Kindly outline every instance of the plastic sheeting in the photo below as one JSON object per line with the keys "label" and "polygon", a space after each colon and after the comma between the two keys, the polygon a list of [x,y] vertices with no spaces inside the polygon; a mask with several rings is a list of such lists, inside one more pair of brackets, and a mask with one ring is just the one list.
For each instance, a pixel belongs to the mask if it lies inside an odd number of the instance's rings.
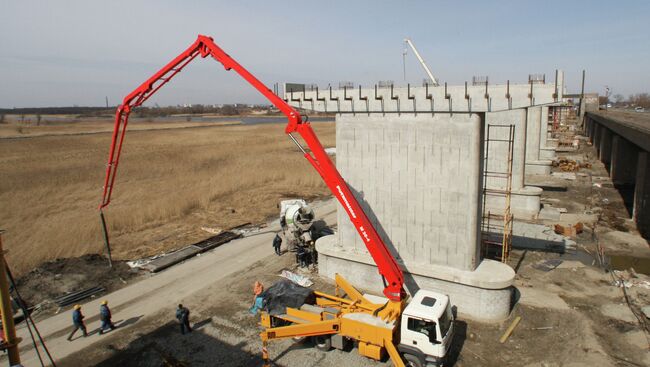
{"label": "plastic sheeting", "polygon": [[271,315],[277,315],[286,313],[286,307],[299,308],[304,304],[315,304],[315,295],[312,290],[294,283],[288,280],[281,280],[271,286],[260,295],[263,299],[263,309]]}

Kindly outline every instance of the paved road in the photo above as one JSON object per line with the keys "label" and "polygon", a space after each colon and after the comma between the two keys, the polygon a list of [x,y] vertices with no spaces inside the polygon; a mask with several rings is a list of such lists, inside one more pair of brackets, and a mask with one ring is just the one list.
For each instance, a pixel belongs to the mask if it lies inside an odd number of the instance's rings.
{"label": "paved road", "polygon": [[605,110],[594,111],[593,113],[615,121],[620,124],[645,133],[650,135],[650,113],[640,113],[632,111],[619,110],[613,109],[615,110],[603,111]]}
{"label": "paved road", "polygon": [[[82,310],[86,316],[86,324],[89,333],[94,334],[86,338],[75,336],[72,342],[66,340],[71,328],[71,312],[67,311],[44,320],[39,321],[37,325],[56,361],[89,346],[99,340],[100,336],[94,333],[99,327],[100,323],[97,316],[101,299],[107,299],[113,313],[113,321],[118,327],[113,333],[120,333],[143,318],[151,316],[164,309],[168,309],[172,314],[176,304],[217,282],[227,278],[231,274],[244,269],[272,254],[273,250],[271,244],[273,236],[279,229],[278,221],[273,221],[262,231],[250,234],[243,238],[232,241],[200,256],[195,257],[171,268],[100,298],[82,305]],[[34,349],[29,347],[30,339],[23,322],[17,334],[23,338],[21,357],[24,366],[40,366]],[[314,209],[317,218],[325,220],[329,224],[336,223],[336,207],[334,199],[315,204]],[[7,356],[2,356],[0,363],[5,363]]]}

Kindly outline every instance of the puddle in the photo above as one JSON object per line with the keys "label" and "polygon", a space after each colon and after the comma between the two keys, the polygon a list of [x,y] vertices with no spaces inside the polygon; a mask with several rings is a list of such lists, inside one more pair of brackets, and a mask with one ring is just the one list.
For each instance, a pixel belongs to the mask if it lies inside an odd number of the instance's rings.
{"label": "puddle", "polygon": [[[632,267],[638,273],[650,275],[650,258],[644,257],[635,257],[627,255],[607,255],[605,260],[606,264],[613,270],[627,270]],[[592,255],[582,250],[578,250],[573,253],[566,253],[559,256],[559,259],[566,261],[578,261],[587,266],[599,266],[598,260]]]}
{"label": "puddle", "polygon": [[634,257],[627,255],[609,255],[606,259],[607,262],[613,270],[626,270],[630,268],[634,268],[637,273],[641,273],[646,275],[650,275],[650,258],[642,258]]}

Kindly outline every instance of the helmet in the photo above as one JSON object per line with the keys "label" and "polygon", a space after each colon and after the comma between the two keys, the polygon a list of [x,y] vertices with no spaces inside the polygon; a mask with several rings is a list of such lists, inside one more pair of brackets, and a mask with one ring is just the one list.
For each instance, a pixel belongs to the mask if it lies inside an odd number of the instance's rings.
{"label": "helmet", "polygon": [[77,304],[75,306],[74,304],[74,309],[77,310],[79,310],[81,307],[81,305]]}
{"label": "helmet", "polygon": [[108,301],[107,303],[107,300],[103,300],[101,303],[101,305],[107,305]]}

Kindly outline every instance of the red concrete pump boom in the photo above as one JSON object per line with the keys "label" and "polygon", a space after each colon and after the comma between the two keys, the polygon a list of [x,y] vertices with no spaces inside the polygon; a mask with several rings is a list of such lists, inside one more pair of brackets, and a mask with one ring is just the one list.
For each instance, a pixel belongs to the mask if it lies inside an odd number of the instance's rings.
{"label": "red concrete pump boom", "polygon": [[[103,219],[103,208],[109,205],[130,112],[136,107],[141,105],[199,55],[203,58],[211,56],[223,65],[226,70],[234,70],[263,95],[289,119],[285,131],[320,175],[328,187],[344,208],[378,267],[379,272],[385,281],[384,295],[394,301],[400,301],[405,295],[403,288],[403,274],[400,268],[362,209],[338,171],[327,155],[309,123],[303,122],[300,113],[270,90],[260,81],[214,43],[211,37],[199,35],[196,41],[188,48],[123,99],[123,103],[117,108],[113,135],[108,160],[102,201],[99,207]],[[291,133],[298,132],[303,139],[311,152],[306,151]]]}

